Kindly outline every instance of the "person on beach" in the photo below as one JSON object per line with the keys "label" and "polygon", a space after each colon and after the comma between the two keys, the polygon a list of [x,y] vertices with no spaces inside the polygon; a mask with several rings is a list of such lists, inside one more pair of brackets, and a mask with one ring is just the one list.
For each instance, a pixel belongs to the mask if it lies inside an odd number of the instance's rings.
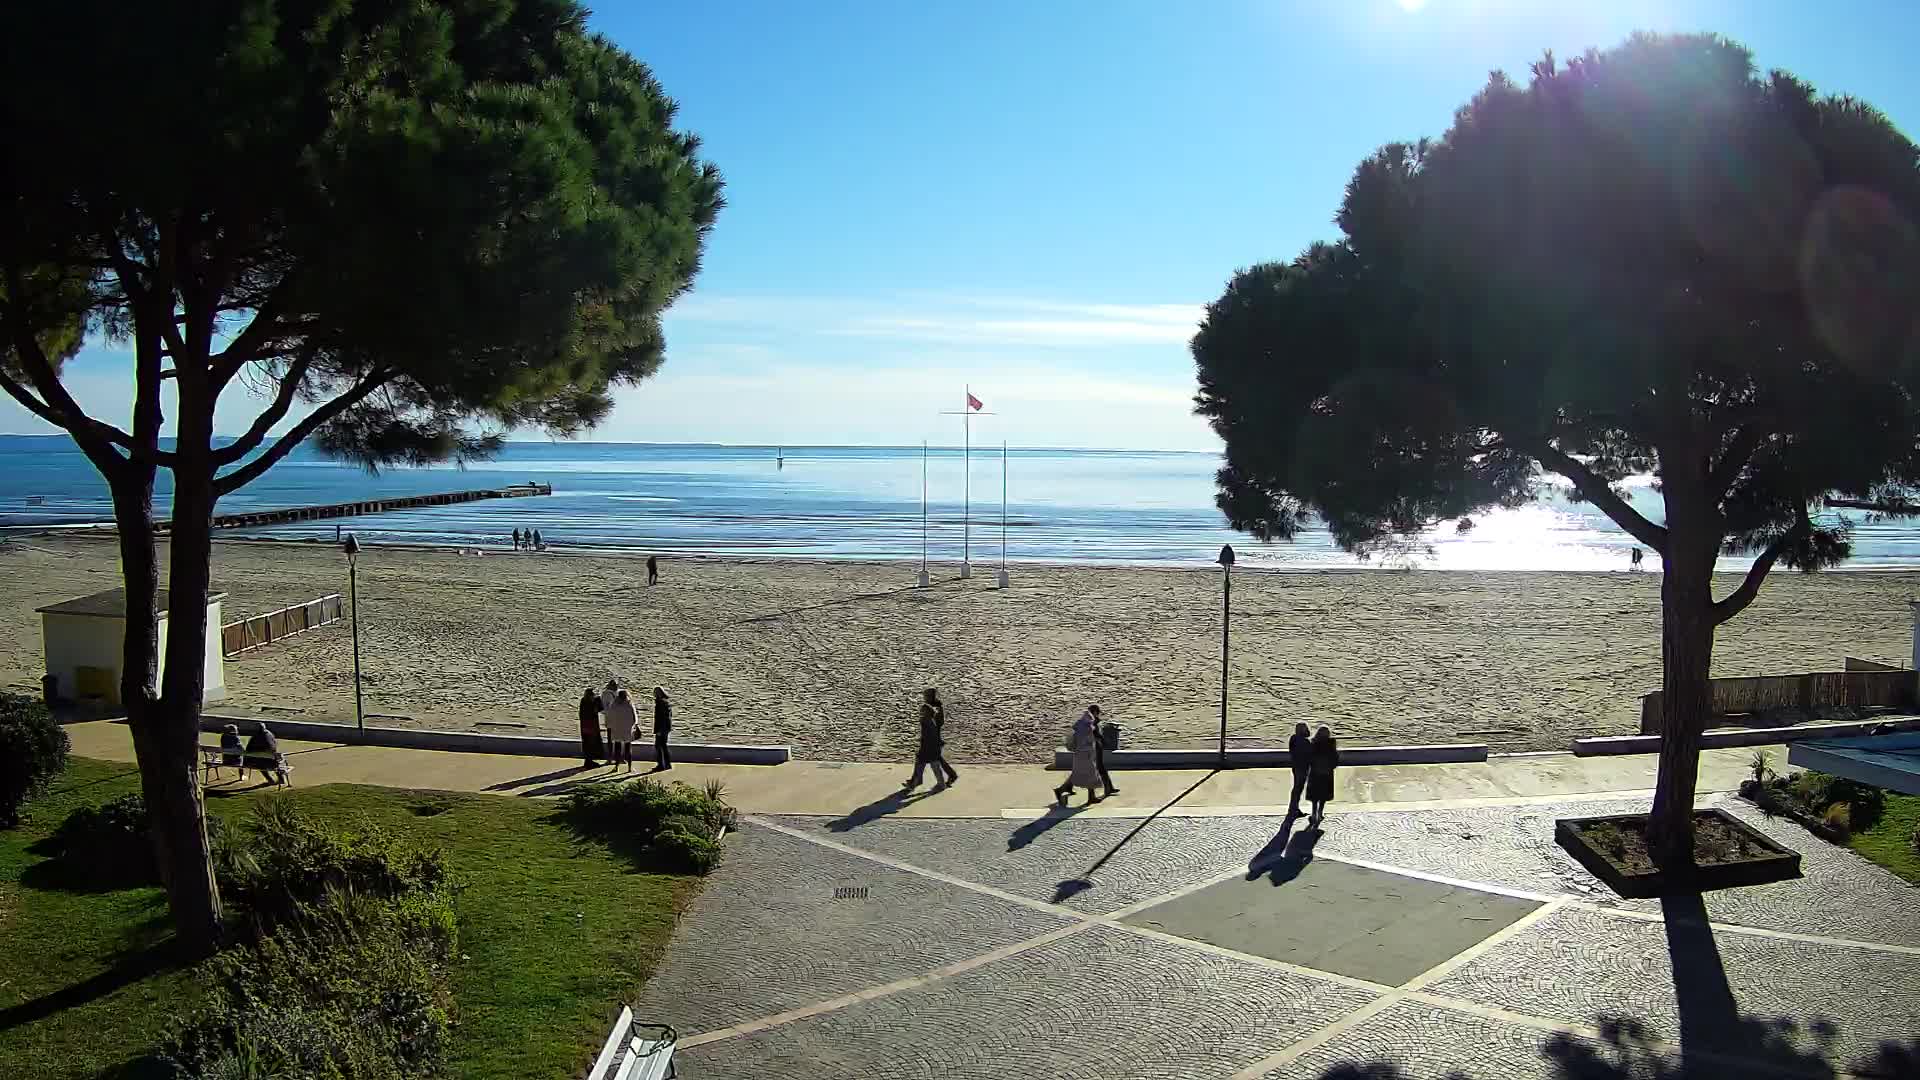
{"label": "person on beach", "polygon": [[670,770],[673,766],[669,750],[669,737],[672,727],[672,706],[667,694],[661,686],[655,685],[654,690],[654,715],[653,722],[656,771]]}
{"label": "person on beach", "polygon": [[531,532],[532,542],[531,546],[535,550],[544,550],[544,543],[540,531],[536,529]]}
{"label": "person on beach", "polygon": [[620,689],[616,693],[612,707],[606,712],[606,720],[611,749],[611,761],[616,766],[624,764],[630,773],[632,769],[632,741],[637,722],[637,711],[626,689]]}
{"label": "person on beach", "polygon": [[[600,693],[600,704],[603,723],[611,716],[620,689],[616,679],[610,677],[605,686]],[[609,751],[608,764],[616,764],[612,759]]]}
{"label": "person on beach", "polygon": [[1631,568],[1635,570],[1641,569],[1643,560],[1643,552],[1640,547],[1636,546],[1631,549]]}
{"label": "person on beach", "polygon": [[914,770],[908,782],[904,785],[906,790],[911,790],[920,784],[927,766],[933,766],[937,791],[957,781],[957,773],[944,757],[944,704],[940,701],[936,688],[927,688],[923,694],[923,701],[919,710],[919,737]]}
{"label": "person on beach", "polygon": [[512,533],[513,548],[517,551],[522,549],[523,537],[521,531],[516,527]]}
{"label": "person on beach", "polygon": [[1323,821],[1325,804],[1332,799],[1334,791],[1334,774],[1338,764],[1337,744],[1328,727],[1323,725],[1314,733],[1310,758],[1310,773],[1307,785],[1307,795],[1312,811],[1309,821],[1310,827],[1316,827]]}
{"label": "person on beach", "polygon": [[578,707],[581,742],[585,767],[591,768],[599,766],[599,760],[605,753],[600,726],[602,703],[599,694],[590,686],[583,691]]}
{"label": "person on beach", "polygon": [[1288,743],[1289,761],[1292,770],[1293,780],[1288,816],[1297,817],[1300,813],[1300,802],[1310,774],[1313,745],[1308,725],[1303,722],[1296,724]]}
{"label": "person on beach", "polygon": [[1066,806],[1075,787],[1085,787],[1088,792],[1088,806],[1100,800],[1099,790],[1098,749],[1099,732],[1091,710],[1082,713],[1072,728],[1068,743],[1072,763],[1068,778],[1053,791],[1060,806]]}
{"label": "person on beach", "polygon": [[1117,795],[1118,791],[1110,775],[1107,755],[1109,751],[1118,750],[1119,730],[1117,726],[1104,719],[1100,706],[1093,704],[1086,709],[1093,721],[1096,733],[1096,766],[1107,796]]}
{"label": "person on beach", "polygon": [[659,576],[657,557],[650,554],[646,560],[646,564],[648,580],[648,585],[652,586],[657,584]]}

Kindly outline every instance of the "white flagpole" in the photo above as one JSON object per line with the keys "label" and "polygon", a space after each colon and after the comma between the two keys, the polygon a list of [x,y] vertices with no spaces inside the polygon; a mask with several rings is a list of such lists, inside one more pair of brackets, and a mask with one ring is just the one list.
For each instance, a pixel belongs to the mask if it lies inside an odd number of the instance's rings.
{"label": "white flagpole", "polygon": [[922,565],[919,577],[919,587],[924,588],[928,587],[930,582],[927,563],[928,557],[928,503],[927,442],[923,439],[923,548]]}
{"label": "white flagpole", "polygon": [[963,411],[963,558],[961,579],[970,578],[970,423],[972,418],[970,384],[964,388]]}

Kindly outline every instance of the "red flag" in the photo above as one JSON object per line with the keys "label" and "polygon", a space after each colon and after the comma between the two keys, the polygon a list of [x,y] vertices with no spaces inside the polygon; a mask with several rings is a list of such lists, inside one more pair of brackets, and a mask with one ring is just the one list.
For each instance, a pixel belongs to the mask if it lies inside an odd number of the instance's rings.
{"label": "red flag", "polygon": [[970,391],[966,393],[967,408],[977,411],[983,409],[983,402],[970,393]]}

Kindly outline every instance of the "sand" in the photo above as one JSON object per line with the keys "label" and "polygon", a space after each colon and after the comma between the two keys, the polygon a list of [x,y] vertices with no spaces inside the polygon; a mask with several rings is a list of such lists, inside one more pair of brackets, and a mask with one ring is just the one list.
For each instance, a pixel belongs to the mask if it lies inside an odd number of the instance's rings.
{"label": "sand", "polygon": [[[910,759],[914,694],[938,685],[949,703],[949,756],[958,761],[1042,761],[1085,702],[1101,702],[1134,746],[1208,746],[1218,735],[1220,681],[1220,571],[1014,565],[1010,590],[996,591],[991,571],[962,582],[945,566],[927,591],[912,588],[916,567],[895,564],[674,559],[663,562],[663,583],[649,589],[641,560],[495,550],[482,558],[443,550],[376,548],[359,557],[363,679],[370,722],[507,733],[572,732],[580,689],[613,676],[637,687],[663,683],[676,699],[677,734],[686,740],[789,743],[798,757],[843,760]],[[1636,731],[1640,695],[1659,685],[1658,574],[1357,571],[1235,574],[1229,732],[1237,745],[1283,742],[1294,721],[1331,724],[1348,744],[1484,741],[1498,751],[1564,749],[1573,736]],[[1717,640],[1717,676],[1837,669],[1844,655],[1906,664],[1912,643],[1907,599],[1920,594],[1920,573],[1779,573]],[[107,539],[35,537],[0,544],[0,684],[37,693],[41,647],[37,606],[118,585],[117,553]],[[228,660],[226,712],[352,722],[351,636],[345,621]],[[214,583],[229,592],[228,620],[347,589],[345,558],[330,545],[233,541],[215,545]]]}

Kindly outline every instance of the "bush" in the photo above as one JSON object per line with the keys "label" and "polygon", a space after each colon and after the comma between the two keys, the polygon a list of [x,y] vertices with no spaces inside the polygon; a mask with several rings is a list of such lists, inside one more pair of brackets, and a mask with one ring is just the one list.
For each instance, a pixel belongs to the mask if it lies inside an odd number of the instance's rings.
{"label": "bush", "polygon": [[1837,836],[1843,842],[1852,835],[1851,805],[1844,802],[1836,802],[1829,805],[1823,815],[1823,821]]}
{"label": "bush", "polygon": [[1808,770],[1795,777],[1790,786],[1795,799],[1815,815],[1826,815],[1832,806],[1844,804],[1849,807],[1848,814],[1853,830],[1870,828],[1884,814],[1885,792],[1881,789],[1844,778]]}
{"label": "bush", "polygon": [[734,827],[737,813],[720,798],[724,789],[710,783],[705,791],[681,783],[663,784],[647,778],[616,785],[598,785],[577,789],[570,795],[562,814],[575,831],[672,871],[705,874],[717,864],[719,853],[718,835],[722,829]]}
{"label": "bush", "polygon": [[[159,882],[159,874],[152,844],[150,820],[142,795],[130,792],[99,806],[79,807],[72,811],[49,839],[52,854],[63,863],[63,870],[69,879],[93,885],[125,887]],[[209,818],[210,829],[217,823]]]}
{"label": "bush", "polygon": [[235,924],[252,942],[219,955],[204,967],[205,1005],[170,1034],[163,1055],[183,1075],[204,1079],[295,1077],[325,1080],[391,1080],[437,1073],[444,1059],[453,1020],[449,968],[457,946],[452,885],[440,856],[400,843],[374,827],[330,831],[302,817],[288,800],[275,798],[258,803],[245,842],[223,843],[215,865],[235,909]]}
{"label": "bush", "polygon": [[51,779],[64,771],[69,747],[68,735],[42,703],[35,699],[13,694],[0,694],[0,828],[11,828],[19,824],[21,808],[27,800],[43,792]]}

